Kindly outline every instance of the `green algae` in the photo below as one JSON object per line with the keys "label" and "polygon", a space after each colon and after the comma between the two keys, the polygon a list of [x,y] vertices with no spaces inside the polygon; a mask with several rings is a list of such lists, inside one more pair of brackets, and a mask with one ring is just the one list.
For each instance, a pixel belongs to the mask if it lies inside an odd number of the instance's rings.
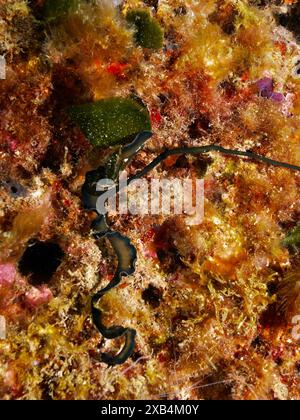
{"label": "green algae", "polygon": [[284,246],[289,247],[287,248],[295,247],[299,247],[300,245],[300,223],[299,221],[297,225],[295,228],[288,232],[283,242]]}
{"label": "green algae", "polygon": [[104,99],[94,103],[69,107],[66,111],[74,124],[78,125],[92,145],[96,147],[105,147],[115,145],[119,145],[128,143],[128,137],[146,130],[151,130],[151,123],[149,114],[147,109],[139,103],[130,98],[111,98]]}
{"label": "green algae", "polygon": [[156,50],[162,48],[163,44],[164,36],[163,30],[159,24],[155,19],[151,17],[150,13],[146,10],[134,10],[127,13],[126,18],[128,22],[134,25],[136,30],[135,35],[135,39],[138,45],[144,48],[152,49]]}
{"label": "green algae", "polygon": [[60,18],[69,13],[75,12],[77,10],[79,3],[80,0],[46,0],[44,5],[44,9],[43,10],[45,18],[49,19],[53,19]]}

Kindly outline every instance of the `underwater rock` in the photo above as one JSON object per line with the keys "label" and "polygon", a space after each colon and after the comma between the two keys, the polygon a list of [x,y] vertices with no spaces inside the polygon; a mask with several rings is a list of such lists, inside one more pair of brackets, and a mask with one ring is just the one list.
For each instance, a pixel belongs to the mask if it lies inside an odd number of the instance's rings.
{"label": "underwater rock", "polygon": [[[286,399],[299,400],[299,340],[291,334],[299,315],[299,176],[300,100],[298,0],[251,0],[2,0],[0,6],[0,54],[6,56],[6,79],[0,81],[0,324],[5,321],[6,335],[0,330],[0,399],[45,400],[123,400]],[[112,210],[105,218],[95,214],[99,178],[118,179],[119,172],[126,168],[129,180],[204,180],[205,214],[201,224],[188,226],[186,214],[120,214]]]}

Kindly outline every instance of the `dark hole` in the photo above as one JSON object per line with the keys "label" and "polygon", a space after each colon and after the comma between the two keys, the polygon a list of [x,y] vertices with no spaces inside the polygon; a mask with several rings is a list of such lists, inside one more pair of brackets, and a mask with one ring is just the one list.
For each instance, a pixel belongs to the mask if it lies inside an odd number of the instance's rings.
{"label": "dark hole", "polygon": [[288,13],[284,14],[281,14],[277,15],[277,19],[280,26],[281,25],[288,29],[289,31],[293,32],[297,39],[298,36],[299,38],[300,32],[299,20],[300,16],[300,5],[298,1],[294,6],[292,6]]}
{"label": "dark hole", "polygon": [[42,393],[41,398],[43,400],[53,400],[52,393],[51,389],[47,381],[45,380],[43,380],[40,385],[41,393]]}
{"label": "dark hole", "polygon": [[220,87],[224,92],[224,93],[227,97],[229,99],[233,98],[237,93],[237,91],[236,87],[234,83],[228,80],[225,80],[220,83]]}
{"label": "dark hole", "polygon": [[71,105],[78,104],[81,98],[87,99],[89,98],[85,98],[85,87],[84,82],[79,74],[72,68],[61,65],[57,65],[53,68],[52,81],[53,87],[52,98],[57,106],[61,109]]}
{"label": "dark hole", "polygon": [[43,16],[43,13],[42,6],[39,4],[42,3],[35,0],[29,0],[29,6],[31,9],[33,14],[37,19],[42,20]]}
{"label": "dark hole", "polygon": [[175,247],[171,246],[168,250],[158,249],[157,251],[157,255],[163,269],[166,273],[173,273],[180,267],[185,267],[183,263],[182,262],[180,255]]}
{"label": "dark hole", "polygon": [[133,361],[134,362],[135,362],[141,358],[142,356],[143,358],[143,354],[139,351],[135,351],[132,355],[131,357]]}
{"label": "dark hole", "polygon": [[152,7],[156,10],[158,9],[158,0],[144,0],[144,2],[147,6]]}
{"label": "dark hole", "polygon": [[189,161],[187,157],[185,155],[181,155],[177,160],[174,166],[177,168],[179,168],[184,169],[189,168],[190,164],[189,166]]}
{"label": "dark hole", "polygon": [[149,287],[142,292],[142,297],[144,301],[152,307],[155,308],[159,307],[161,299],[162,299],[162,291],[154,286],[150,284]]}
{"label": "dark hole", "polygon": [[61,263],[64,256],[64,253],[58,244],[50,242],[42,242],[39,241],[29,244],[20,261],[19,262],[19,270],[22,275],[29,276],[29,283],[35,286],[48,283]]}
{"label": "dark hole", "polygon": [[187,10],[185,6],[181,6],[175,9],[174,10],[175,14],[178,15],[185,15],[187,14]]}
{"label": "dark hole", "polygon": [[159,101],[160,99],[161,104],[164,104],[169,101],[169,99],[167,95],[168,94],[161,93],[158,95]]}
{"label": "dark hole", "polygon": [[276,281],[271,281],[273,282],[268,283],[267,288],[269,296],[272,296],[276,294],[278,290],[278,285]]}
{"label": "dark hole", "polygon": [[232,390],[233,386],[230,380],[226,378],[223,369],[219,368],[221,369],[214,373],[203,378],[203,386],[199,388],[199,398],[206,400],[233,400],[232,394]]}
{"label": "dark hole", "polygon": [[26,189],[20,184],[9,179],[10,180],[3,181],[1,185],[3,185],[6,190],[11,196],[11,197],[16,198],[27,195],[26,194]]}
{"label": "dark hole", "polygon": [[212,131],[212,127],[210,121],[206,115],[202,114],[189,126],[189,134],[190,138],[195,139],[201,137],[207,133],[209,133]]}
{"label": "dark hole", "polygon": [[198,176],[202,178],[206,173],[208,169],[209,165],[213,163],[213,161],[210,157],[204,156],[198,156],[196,160],[196,169],[198,173]]}
{"label": "dark hole", "polygon": [[251,344],[254,348],[261,347],[263,345],[263,341],[260,336],[257,336],[252,342]]}
{"label": "dark hole", "polygon": [[264,7],[269,6],[273,3],[275,5],[280,6],[281,2],[281,0],[250,0],[250,4],[256,6],[260,8],[266,8]]}
{"label": "dark hole", "polygon": [[267,358],[270,350],[268,344],[264,342],[264,340],[259,336],[258,336],[252,341],[251,345],[256,351],[256,352],[260,354],[264,357]]}
{"label": "dark hole", "polygon": [[275,303],[271,303],[262,314],[260,318],[260,323],[263,328],[272,328],[281,327],[286,325],[286,322],[284,317],[282,313],[278,310],[278,305]]}

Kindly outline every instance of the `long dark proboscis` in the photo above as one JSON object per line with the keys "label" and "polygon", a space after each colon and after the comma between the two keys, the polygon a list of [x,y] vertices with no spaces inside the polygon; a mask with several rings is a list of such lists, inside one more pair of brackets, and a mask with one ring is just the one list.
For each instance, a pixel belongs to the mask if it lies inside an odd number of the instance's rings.
{"label": "long dark proboscis", "polygon": [[[108,239],[118,258],[118,266],[115,274],[109,285],[96,293],[92,298],[92,316],[94,324],[102,335],[108,339],[125,338],[125,343],[122,350],[117,355],[113,355],[106,353],[102,353],[99,360],[111,366],[124,363],[133,353],[135,345],[136,330],[129,328],[125,328],[120,326],[106,327],[102,321],[102,312],[97,306],[100,299],[109,291],[120,284],[122,277],[134,274],[137,255],[136,250],[128,238],[117,232],[112,231],[109,227],[106,216],[98,214],[97,218],[92,225],[93,234],[96,240],[105,237]],[[224,148],[218,145],[208,145],[204,146],[179,148],[165,151],[158,156],[143,169],[129,178],[128,184],[146,175],[170,156],[186,154],[191,155],[197,155],[212,152],[217,152],[225,155],[242,157],[269,165],[296,171],[300,171],[300,167],[295,165],[279,161],[248,151],[243,151]],[[101,167],[96,170],[88,173],[83,188],[83,195],[84,205],[87,210],[96,211],[96,202],[101,193],[96,191],[96,183],[103,177],[107,177],[105,167]],[[144,144],[151,136],[152,132],[141,132],[132,143],[123,148],[123,160],[129,161],[141,148]],[[117,185],[116,192],[120,191],[119,185]]]}
{"label": "long dark proboscis", "polygon": [[243,157],[277,167],[280,167],[296,171],[300,171],[300,167],[298,166],[286,163],[272,159],[266,157],[249,151],[243,151],[231,149],[227,149],[217,145],[208,145],[204,146],[196,147],[191,147],[179,148],[165,151],[158,156],[149,164],[142,170],[130,178],[129,182],[144,176],[169,157],[171,156],[184,154],[195,155],[203,154],[211,152],[218,152],[225,155],[235,156],[239,157]]}

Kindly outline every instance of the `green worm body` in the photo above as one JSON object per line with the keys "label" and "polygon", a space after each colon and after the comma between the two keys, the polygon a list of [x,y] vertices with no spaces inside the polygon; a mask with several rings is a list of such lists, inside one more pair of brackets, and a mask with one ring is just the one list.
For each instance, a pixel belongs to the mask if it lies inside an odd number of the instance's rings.
{"label": "green worm body", "polygon": [[[102,323],[102,314],[100,309],[96,305],[103,296],[113,288],[120,284],[122,277],[132,275],[135,270],[135,265],[137,257],[137,253],[135,248],[127,237],[111,230],[108,225],[106,215],[98,214],[97,219],[93,222],[92,227],[94,238],[97,240],[104,237],[108,239],[118,258],[118,264],[117,269],[113,278],[109,285],[98,292],[92,297],[92,319],[99,332],[107,339],[115,339],[121,337],[125,337],[125,343],[122,350],[116,355],[111,355],[106,353],[102,353],[99,360],[111,366],[124,363],[133,353],[135,346],[136,331],[130,328],[125,328],[121,326],[115,326],[108,328]],[[244,151],[229,149],[216,145],[207,145],[205,146],[173,149],[165,151],[158,156],[143,169],[134,175],[128,180],[128,184],[135,180],[143,177],[170,156],[183,154],[196,155],[212,152],[217,152],[225,155],[243,157],[259,162],[270,165],[296,171],[300,171],[300,167],[268,158],[249,151]],[[87,210],[96,212],[97,199],[102,195],[97,190],[97,182],[102,179],[108,177],[106,167],[99,167],[98,169],[87,173],[85,182],[82,189],[84,207]],[[133,157],[143,146],[148,139],[152,136],[152,132],[143,132],[136,136],[134,141],[122,149],[116,164],[116,172],[120,171]],[[115,193],[120,192],[120,187],[118,184]]]}

